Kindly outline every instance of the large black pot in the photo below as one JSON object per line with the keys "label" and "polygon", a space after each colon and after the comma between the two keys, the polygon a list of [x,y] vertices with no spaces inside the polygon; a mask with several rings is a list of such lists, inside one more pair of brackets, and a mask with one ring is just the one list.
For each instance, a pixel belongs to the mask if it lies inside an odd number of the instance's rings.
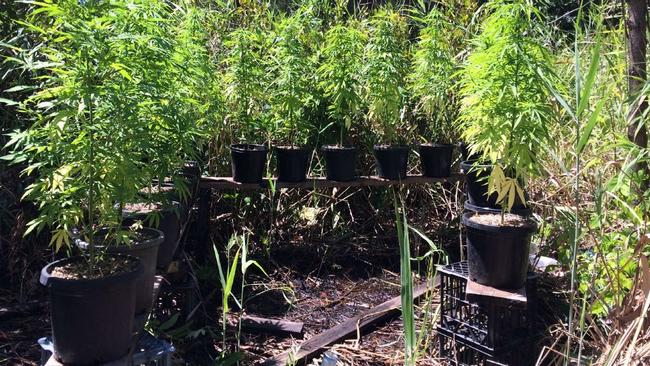
{"label": "large black pot", "polygon": [[356,163],[357,149],[354,147],[350,147],[331,145],[321,147],[323,152],[326,164],[326,176],[328,180],[344,182],[354,180],[357,178],[356,173]]}
{"label": "large black pot", "polygon": [[309,162],[309,156],[310,150],[302,147],[286,146],[281,146],[275,148],[276,152],[278,176],[278,180],[282,182],[301,182],[306,180]]}
{"label": "large black pot", "polygon": [[[527,274],[531,237],[538,227],[531,221],[525,226],[497,226],[481,224],[470,220],[476,213],[464,213],[462,221],[467,231],[467,259],[470,279],[480,284],[503,289],[518,289],[524,286]],[[501,215],[496,214],[497,218]]]}
{"label": "large black pot", "polygon": [[[101,229],[95,234],[97,246],[109,253],[130,255],[138,258],[142,262],[144,271],[142,276],[137,280],[136,287],[136,295],[135,316],[147,314],[151,309],[153,302],[153,286],[155,278],[158,250],[160,245],[164,240],[164,235],[160,230],[149,228],[143,228],[137,231],[142,240],[132,240],[130,245],[109,245],[107,249],[100,241],[105,238],[109,229]],[[86,251],[88,247],[88,243],[78,239],[77,244],[82,250]],[[123,229],[128,231],[128,228]]]}
{"label": "large black pot", "polygon": [[377,164],[377,171],[380,178],[391,180],[401,180],[407,177],[408,158],[410,149],[405,145],[377,145],[373,148]]}
{"label": "large black pot", "polygon": [[109,256],[123,258],[133,262],[132,270],[97,279],[63,279],[51,275],[54,268],[76,261],[85,260],[81,257],[75,257],[50,263],[41,270],[40,282],[49,289],[50,299],[52,335],[56,359],[63,364],[78,365],[95,365],[117,360],[127,355],[132,344],[134,314],[136,299],[135,286],[144,269],[141,261],[134,257],[121,254],[105,254]]}
{"label": "large black pot", "polygon": [[263,180],[268,150],[266,146],[255,144],[231,144],[232,174],[234,181],[242,183],[259,183]]}
{"label": "large black pot", "polygon": [[448,144],[424,144],[419,146],[420,158],[423,176],[438,178],[449,177],[451,173],[452,157],[454,145]]}
{"label": "large black pot", "polygon": [[172,260],[178,246],[180,237],[181,213],[181,205],[177,202],[173,202],[164,206],[157,204],[155,210],[159,216],[159,221],[157,226],[150,224],[149,216],[154,214],[150,211],[146,212],[133,209],[128,204],[124,209],[124,213],[123,226],[130,226],[137,221],[142,221],[145,226],[154,228],[160,230],[164,235],[164,241],[160,244],[157,257],[157,267],[164,270],[168,267]]}

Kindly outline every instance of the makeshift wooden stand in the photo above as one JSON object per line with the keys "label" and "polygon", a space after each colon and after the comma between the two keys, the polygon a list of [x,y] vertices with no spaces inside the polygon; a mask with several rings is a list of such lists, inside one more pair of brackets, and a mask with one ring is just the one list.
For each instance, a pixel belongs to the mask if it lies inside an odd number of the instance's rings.
{"label": "makeshift wooden stand", "polygon": [[[329,346],[356,334],[358,328],[362,331],[370,326],[399,314],[400,302],[400,297],[395,297],[371,309],[365,311],[330,329],[302,342],[298,348],[290,351],[286,351],[263,362],[267,366],[284,366],[290,360],[296,364],[303,364],[313,357],[317,356]],[[324,178],[309,178],[303,182],[293,183],[281,182],[274,178],[267,179],[258,184],[245,184],[236,182],[230,177],[202,177],[199,187],[204,190],[211,189],[228,190],[252,190],[269,189],[273,186],[276,190],[283,189],[319,189],[357,187],[383,187],[409,185],[435,184],[448,182],[453,183],[465,179],[463,174],[454,174],[446,178],[432,178],[415,175],[410,175],[402,180],[388,180],[373,176],[360,176],[357,180],[346,182],[330,181]],[[433,283],[428,286],[421,286],[414,290],[414,299],[417,300],[435,286]],[[204,207],[198,210],[208,210]]]}

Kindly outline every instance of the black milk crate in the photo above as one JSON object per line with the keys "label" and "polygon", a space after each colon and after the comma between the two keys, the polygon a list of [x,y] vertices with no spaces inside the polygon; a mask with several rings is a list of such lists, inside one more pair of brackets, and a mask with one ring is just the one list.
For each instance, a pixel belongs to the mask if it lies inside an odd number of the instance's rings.
{"label": "black milk crate", "polygon": [[467,262],[463,261],[448,265],[439,267],[438,271],[440,275],[440,327],[454,335],[457,339],[461,339],[474,345],[487,353],[498,351],[502,348],[508,348],[513,344],[525,339],[529,339],[532,333],[532,320],[535,307],[536,277],[535,273],[529,273],[526,287],[527,297],[527,304],[513,302],[509,303],[496,303],[487,301],[479,303],[467,301],[465,295],[468,273]]}
{"label": "black milk crate", "polygon": [[441,327],[438,327],[439,351],[439,358],[447,361],[443,364],[457,366],[521,366],[532,365],[535,360],[530,358],[533,353],[529,342],[525,342],[497,351],[488,351],[484,348],[464,339]]}

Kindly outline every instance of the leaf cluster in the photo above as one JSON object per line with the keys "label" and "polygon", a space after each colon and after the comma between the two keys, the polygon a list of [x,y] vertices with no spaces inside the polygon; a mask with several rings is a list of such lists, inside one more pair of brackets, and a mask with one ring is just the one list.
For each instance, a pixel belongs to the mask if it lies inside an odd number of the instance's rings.
{"label": "leaf cluster", "polygon": [[408,33],[408,24],[404,15],[390,7],[384,7],[377,11],[369,20],[369,40],[365,50],[365,62],[363,73],[365,77],[364,84],[364,93],[368,107],[368,118],[372,125],[374,131],[384,143],[394,143],[400,140],[399,130],[405,125],[402,112],[406,95],[406,77],[408,66],[408,45],[407,41]]}
{"label": "leaf cluster", "polygon": [[280,16],[274,25],[274,46],[271,52],[271,63],[269,70],[273,78],[272,82],[270,100],[271,109],[275,123],[275,134],[280,142],[292,145],[298,145],[306,143],[314,129],[314,121],[310,121],[308,117],[309,108],[314,106],[317,101],[317,83],[312,76],[316,74],[317,56],[310,47],[319,43],[320,34],[317,21],[309,12],[299,10],[294,14],[286,16]]}
{"label": "leaf cluster", "polygon": [[431,124],[430,128],[434,141],[443,142],[452,142],[454,136],[453,121],[456,119],[458,108],[455,98],[456,75],[457,69],[452,36],[456,27],[441,10],[434,8],[421,19],[423,26],[420,30],[419,37],[414,52],[408,79],[409,90],[416,103],[415,113],[424,115]]}
{"label": "leaf cluster", "polygon": [[344,144],[344,136],[350,129],[354,120],[360,113],[364,105],[362,90],[362,74],[364,48],[367,41],[367,35],[361,27],[361,23],[355,20],[351,20],[346,24],[338,24],[329,29],[325,34],[325,42],[323,50],[322,61],[318,69],[319,85],[323,90],[328,102],[328,115],[337,125],[340,133],[339,145]]}
{"label": "leaf cluster", "polygon": [[545,83],[553,79],[554,60],[547,49],[539,40],[541,14],[526,0],[504,1],[491,2],[487,8],[489,13],[482,23],[481,32],[473,41],[474,47],[460,73],[460,94],[462,98],[458,127],[462,129],[462,136],[469,145],[471,154],[480,154],[484,160],[501,167],[507,174],[524,181],[527,176],[539,174],[542,165],[538,157],[540,146],[548,146],[552,144],[547,124],[553,119],[551,97]]}
{"label": "leaf cluster", "polygon": [[57,1],[34,2],[28,21],[22,24],[40,43],[12,60],[27,72],[42,72],[35,92],[21,104],[21,110],[34,121],[27,130],[14,132],[8,144],[11,153],[4,158],[25,165],[24,175],[35,177],[23,197],[39,203],[39,216],[30,223],[27,233],[49,227],[53,230],[53,242],[57,250],[70,243],[72,229],[77,228],[89,235],[99,226],[117,227],[121,224],[123,203],[142,200],[138,190],[151,184],[153,178],[162,179],[170,176],[182,186],[178,170],[184,160],[193,155],[204,134],[205,112],[213,107],[209,101],[197,99],[198,91],[210,89],[206,60],[207,52],[200,46],[203,40],[195,13],[174,11],[167,2],[155,0],[103,2],[105,1]]}

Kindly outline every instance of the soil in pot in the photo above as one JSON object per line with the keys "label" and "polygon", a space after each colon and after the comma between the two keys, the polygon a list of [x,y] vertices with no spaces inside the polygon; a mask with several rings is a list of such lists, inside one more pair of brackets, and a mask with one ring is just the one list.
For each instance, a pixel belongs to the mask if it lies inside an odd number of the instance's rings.
{"label": "soil in pot", "polygon": [[374,147],[374,153],[377,164],[377,171],[380,178],[391,180],[401,180],[407,177],[408,158],[410,149],[405,145],[378,145]]}
{"label": "soil in pot", "polygon": [[307,173],[309,166],[309,157],[310,149],[302,147],[292,146],[280,146],[275,148],[276,152],[277,162],[278,180],[282,182],[301,182],[306,180]]}
{"label": "soil in pot", "polygon": [[428,177],[441,178],[451,176],[452,155],[454,146],[450,144],[424,144],[419,146],[420,159],[423,176]]}
{"label": "soil in pot", "polygon": [[[145,226],[160,230],[164,235],[164,239],[159,248],[157,258],[157,268],[165,270],[171,262],[178,246],[180,237],[180,226],[181,222],[180,217],[181,208],[179,202],[173,202],[169,205],[165,205],[154,203],[134,203],[126,204],[123,209],[123,226],[130,226],[137,221],[141,221]],[[154,215],[158,215],[158,225],[152,225],[150,218]]]}
{"label": "soil in pot", "polygon": [[87,259],[83,257],[75,257],[51,263],[41,270],[40,282],[49,289],[50,297],[52,335],[56,360],[64,364],[85,365],[95,365],[117,360],[127,355],[132,344],[136,281],[143,274],[143,266],[140,260],[134,257],[121,254],[104,254],[102,260],[96,263],[94,272],[89,274]]}
{"label": "soil in pot", "polygon": [[531,237],[538,227],[533,221],[525,217],[512,214],[505,214],[502,221],[502,214],[486,214],[464,213],[463,218],[463,223],[466,228],[467,236],[467,257],[470,279],[481,284],[503,289],[518,289],[524,286],[527,274]]}
{"label": "soil in pot", "polygon": [[[468,200],[471,205],[479,207],[496,209],[500,211],[501,206],[497,202],[497,194],[493,193],[488,196],[488,181],[491,174],[493,165],[489,164],[475,164],[475,161],[463,161],[461,164],[461,171],[465,172],[466,190]],[[516,210],[525,208],[524,204],[517,196],[513,208]]]}
{"label": "soil in pot", "polygon": [[322,146],[322,149],[326,164],[326,176],[328,180],[343,182],[355,180],[357,178],[356,173],[356,165],[357,149],[354,147],[349,147],[333,145]]}
{"label": "soil in pot", "polygon": [[[153,286],[155,278],[158,250],[160,245],[164,240],[164,235],[161,231],[150,228],[143,228],[132,234],[130,245],[123,244],[119,246],[107,241],[108,229],[102,229],[96,232],[94,245],[109,253],[131,255],[141,260],[144,271],[142,276],[137,280],[136,287],[136,295],[135,316],[147,314],[151,309],[153,302]],[[87,250],[88,244],[80,239],[76,244],[83,250]],[[122,228],[126,231],[130,230],[127,228]]]}
{"label": "soil in pot", "polygon": [[268,149],[265,145],[251,144],[235,144],[231,146],[232,172],[233,180],[242,183],[260,183],[263,179]]}

